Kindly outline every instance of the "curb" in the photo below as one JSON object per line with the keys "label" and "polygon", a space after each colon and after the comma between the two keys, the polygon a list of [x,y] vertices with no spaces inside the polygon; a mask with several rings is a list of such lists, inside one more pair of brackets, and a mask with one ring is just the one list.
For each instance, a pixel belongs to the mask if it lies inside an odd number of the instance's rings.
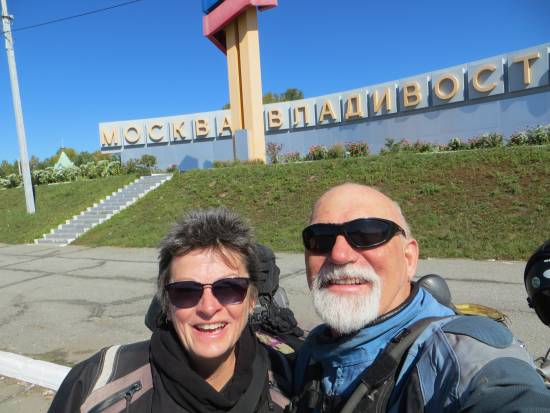
{"label": "curb", "polygon": [[57,391],[66,375],[67,375],[70,369],[69,367],[27,357],[12,353],[0,351],[0,375],[6,376]]}

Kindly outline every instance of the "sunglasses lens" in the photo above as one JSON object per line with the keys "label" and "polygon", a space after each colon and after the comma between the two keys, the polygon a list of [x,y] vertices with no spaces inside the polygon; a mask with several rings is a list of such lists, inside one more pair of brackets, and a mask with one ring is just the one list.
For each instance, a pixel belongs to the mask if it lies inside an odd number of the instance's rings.
{"label": "sunglasses lens", "polygon": [[[169,284],[165,287],[169,297],[170,302],[176,307],[181,308],[190,308],[196,306],[199,302],[203,294],[203,287],[210,284],[203,284],[193,281],[181,281]],[[212,292],[215,297],[222,305],[235,304],[241,303],[246,296],[249,284],[249,278],[240,277],[242,278],[228,278],[219,280],[211,284]]]}
{"label": "sunglasses lens", "polygon": [[337,229],[334,225],[316,224],[306,228],[303,232],[303,237],[304,247],[308,250],[315,253],[325,253],[330,251],[334,245],[337,234]]}
{"label": "sunglasses lens", "polygon": [[212,286],[212,291],[217,300],[224,305],[241,303],[245,299],[249,284],[249,278],[229,278],[216,281]]}
{"label": "sunglasses lens", "polygon": [[353,221],[347,224],[346,233],[350,241],[355,247],[366,248],[375,246],[385,242],[391,237],[391,226],[389,222],[374,219],[362,220]]}
{"label": "sunglasses lens", "polygon": [[326,254],[330,252],[334,246],[337,236],[341,234],[345,236],[349,244],[356,248],[371,248],[383,244],[388,241],[398,232],[405,233],[399,226],[391,221],[379,218],[361,218],[341,224],[313,224],[303,230],[303,242],[306,249],[314,253]]}
{"label": "sunglasses lens", "polygon": [[170,302],[176,307],[181,308],[189,308],[195,306],[199,301],[203,292],[202,285],[199,283],[191,281],[184,281],[175,283],[166,286]]}

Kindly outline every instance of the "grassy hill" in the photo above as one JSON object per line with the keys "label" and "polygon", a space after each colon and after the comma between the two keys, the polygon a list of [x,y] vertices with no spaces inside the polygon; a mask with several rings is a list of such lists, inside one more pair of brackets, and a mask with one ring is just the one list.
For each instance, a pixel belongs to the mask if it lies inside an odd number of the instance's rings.
{"label": "grassy hill", "polygon": [[248,166],[192,171],[177,175],[170,181],[106,223],[97,227],[78,240],[78,244],[138,247],[155,246],[174,220],[190,208],[225,205],[242,213],[255,226],[258,239],[277,251],[301,251],[300,231],[305,226],[313,201],[329,187],[339,183],[353,181],[378,187],[400,203],[420,244],[422,257],[450,257],[526,259],[543,240],[550,238],[550,146],[418,154],[405,153],[392,156],[376,156],[360,159],[332,160],[293,164]]}
{"label": "grassy hill", "polygon": [[[300,231],[306,224],[312,203],[326,189],[336,184],[351,181],[373,185],[383,190],[400,203],[421,246],[423,257],[451,257],[525,259],[545,239],[550,238],[550,146],[455,152],[418,154],[406,153],[390,156],[377,156],[361,159],[333,160],[269,166],[248,166],[192,171],[176,175],[173,179],[132,206],[83,236],[77,243],[95,246],[104,245],[138,247],[155,246],[175,220],[190,208],[225,205],[240,212],[249,219],[255,227],[259,240],[278,251],[301,251]],[[36,187],[37,214],[31,216],[26,213],[22,188],[0,191],[0,242],[13,243],[30,242],[111,192],[133,180],[134,176],[118,176],[97,180]]]}
{"label": "grassy hill", "polygon": [[134,175],[114,176],[102,179],[81,181],[64,184],[35,186],[35,199],[36,213],[32,215],[27,214],[23,188],[8,189],[0,191],[0,242],[9,243],[29,243],[80,212],[86,208],[119,188],[136,179]]}

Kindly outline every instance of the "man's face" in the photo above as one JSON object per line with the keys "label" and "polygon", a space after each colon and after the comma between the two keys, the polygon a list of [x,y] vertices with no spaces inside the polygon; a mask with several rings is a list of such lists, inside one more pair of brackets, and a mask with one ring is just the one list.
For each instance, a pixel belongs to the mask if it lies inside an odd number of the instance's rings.
{"label": "man's face", "polygon": [[[371,304],[377,306],[358,328],[360,328],[374,318],[387,313],[397,307],[406,300],[410,293],[410,280],[415,274],[418,257],[418,249],[415,239],[406,240],[402,235],[397,234],[383,245],[370,249],[353,248],[342,235],[337,236],[334,246],[330,252],[321,254],[306,250],[305,255],[306,271],[310,288],[318,286],[325,298],[317,297],[317,301],[332,297],[330,301],[334,304],[331,309],[316,306],[316,309],[328,325],[330,316],[324,317],[322,312],[332,311],[349,318],[365,312],[358,307],[363,298]],[[359,218],[385,218],[403,226],[402,218],[393,202],[379,192],[361,186],[349,184],[332,189],[320,198],[313,212],[311,223],[342,223]],[[337,282],[313,283],[321,271],[321,279],[326,273],[335,272],[331,279],[341,279]],[[373,297],[373,289],[376,296],[379,288],[379,301]],[[361,271],[368,273],[364,278]],[[341,281],[347,278],[353,282]],[[339,333],[351,332],[340,330]]]}

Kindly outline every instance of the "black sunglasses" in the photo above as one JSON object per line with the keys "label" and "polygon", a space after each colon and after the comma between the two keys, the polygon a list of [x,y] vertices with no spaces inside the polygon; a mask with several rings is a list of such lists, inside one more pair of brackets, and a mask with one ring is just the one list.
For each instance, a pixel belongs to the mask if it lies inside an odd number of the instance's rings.
{"label": "black sunglasses", "polygon": [[406,236],[405,230],[393,221],[380,218],[360,218],[340,224],[320,223],[311,225],[305,228],[302,233],[304,247],[308,250],[314,253],[329,253],[332,249],[338,235],[343,235],[352,247],[364,249],[373,248],[382,245],[387,242],[399,232]]}
{"label": "black sunglasses", "polygon": [[204,284],[193,281],[179,281],[168,284],[164,287],[168,294],[170,302],[176,307],[181,308],[188,308],[193,307],[198,304],[203,294],[204,287],[210,286],[213,294],[220,304],[225,305],[242,303],[246,296],[250,282],[250,278],[240,277],[235,278],[225,278],[218,280],[211,284]]}

